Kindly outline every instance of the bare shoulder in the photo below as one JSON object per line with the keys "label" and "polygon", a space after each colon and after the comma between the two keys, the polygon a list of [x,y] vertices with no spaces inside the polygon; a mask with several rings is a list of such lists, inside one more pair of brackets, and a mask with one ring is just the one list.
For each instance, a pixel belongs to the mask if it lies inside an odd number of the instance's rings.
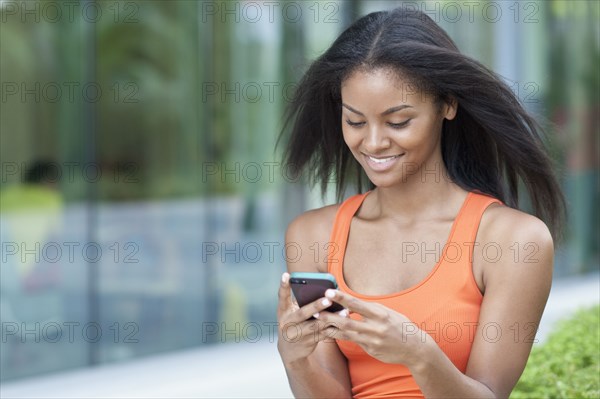
{"label": "bare shoulder", "polygon": [[341,204],[333,204],[304,212],[293,219],[288,225],[285,236],[286,248],[286,255],[289,271],[302,271],[327,272],[326,254],[327,242],[329,241],[336,213]]}
{"label": "bare shoulder", "polygon": [[501,245],[508,243],[512,244],[518,242],[524,244],[529,242],[537,244],[541,247],[549,247],[553,248],[554,244],[550,231],[545,223],[535,216],[527,213],[504,205],[496,204],[492,204],[485,211],[481,221],[479,236],[482,242],[495,242]]}
{"label": "bare shoulder", "polygon": [[482,218],[477,236],[477,240],[479,251],[475,251],[474,262],[478,262],[481,266],[483,286],[487,286],[490,278],[503,279],[519,279],[525,277],[524,273],[532,277],[543,280],[551,279],[554,253],[554,244],[552,236],[546,224],[534,215],[500,204],[492,204],[486,210]]}

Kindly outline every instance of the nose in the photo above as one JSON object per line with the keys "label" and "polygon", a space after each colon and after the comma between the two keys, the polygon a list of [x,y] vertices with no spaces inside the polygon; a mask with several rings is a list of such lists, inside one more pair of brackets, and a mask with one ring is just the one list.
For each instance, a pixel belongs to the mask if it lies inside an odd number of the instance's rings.
{"label": "nose", "polygon": [[382,152],[387,149],[391,147],[391,141],[387,134],[386,135],[385,129],[381,129],[376,126],[371,126],[367,131],[367,135],[363,142],[365,150],[374,155]]}

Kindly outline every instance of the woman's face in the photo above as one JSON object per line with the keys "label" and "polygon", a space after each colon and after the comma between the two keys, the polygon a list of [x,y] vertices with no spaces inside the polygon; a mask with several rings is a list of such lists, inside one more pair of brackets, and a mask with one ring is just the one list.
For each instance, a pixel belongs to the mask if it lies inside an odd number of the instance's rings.
{"label": "woman's face", "polygon": [[342,128],[345,141],[354,156],[362,166],[370,180],[378,187],[390,187],[427,174],[442,173],[441,143],[440,138],[443,118],[453,119],[456,113],[456,106],[445,104],[439,108],[432,96],[416,91],[415,86],[409,82],[384,69],[378,69],[371,71],[355,71],[341,85],[342,107]]}

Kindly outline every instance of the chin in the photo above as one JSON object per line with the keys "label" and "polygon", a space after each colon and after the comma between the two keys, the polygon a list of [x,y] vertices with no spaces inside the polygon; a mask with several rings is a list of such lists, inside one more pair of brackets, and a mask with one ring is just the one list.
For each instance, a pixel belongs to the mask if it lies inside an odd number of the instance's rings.
{"label": "chin", "polygon": [[375,187],[382,188],[394,187],[403,184],[404,180],[403,176],[371,176],[367,175],[370,181]]}

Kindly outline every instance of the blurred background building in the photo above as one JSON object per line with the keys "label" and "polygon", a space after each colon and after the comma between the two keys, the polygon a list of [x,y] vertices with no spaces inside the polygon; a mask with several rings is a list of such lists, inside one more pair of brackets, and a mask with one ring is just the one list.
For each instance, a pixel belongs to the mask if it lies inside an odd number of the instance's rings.
{"label": "blurred background building", "polygon": [[[330,192],[324,199],[281,163],[274,146],[284,108],[302,72],[353,20],[372,11],[403,6],[425,11],[448,32],[462,50],[503,75],[525,106],[548,126],[549,144],[568,200],[570,217],[565,241],[556,252],[556,279],[599,270],[599,184],[600,8],[596,1],[302,1],[116,1],[4,1],[0,2],[0,134],[1,322],[0,381],[5,382],[48,373],[124,361],[177,350],[267,340],[274,336],[276,289],[285,266],[283,236],[287,222],[304,210],[335,202]],[[323,256],[323,249],[315,248],[314,256]]]}

